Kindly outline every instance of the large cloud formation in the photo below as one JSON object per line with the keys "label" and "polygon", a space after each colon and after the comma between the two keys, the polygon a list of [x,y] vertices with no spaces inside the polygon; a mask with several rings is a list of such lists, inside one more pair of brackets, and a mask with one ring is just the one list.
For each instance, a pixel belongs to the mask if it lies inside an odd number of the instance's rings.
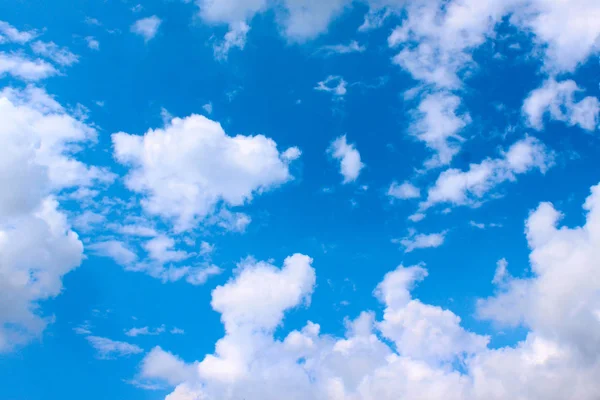
{"label": "large cloud formation", "polygon": [[[309,322],[300,330],[291,332],[281,340],[273,338],[274,329],[282,323],[283,312],[306,302],[312,292],[315,280],[310,257],[299,255],[289,256],[281,270],[267,263],[248,262],[230,282],[213,291],[213,308],[221,313],[227,334],[217,342],[215,353],[194,364],[189,364],[157,347],[142,361],[141,378],[163,381],[175,388],[166,400],[233,399],[261,400],[278,399],[392,400],[399,399],[457,400],[562,399],[594,400],[600,397],[599,372],[600,294],[600,188],[598,184],[586,201],[587,221],[581,228],[558,227],[559,214],[550,203],[542,203],[529,217],[526,223],[527,238],[531,251],[532,275],[528,278],[514,278],[508,273],[506,261],[499,262],[494,282],[499,287],[496,295],[478,302],[478,315],[499,324],[522,325],[529,330],[526,338],[512,347],[491,348],[489,338],[463,328],[459,317],[449,310],[423,303],[410,295],[414,285],[428,276],[424,266],[399,267],[387,274],[374,292],[385,308],[380,321],[373,312],[366,311],[348,325],[344,338],[321,334],[319,324]],[[152,364],[155,359],[174,368],[166,370]]]}
{"label": "large cloud formation", "polygon": [[60,294],[62,287],[62,277],[80,264],[83,257],[83,246],[76,233],[71,230],[64,213],[59,210],[59,204],[53,195],[63,189],[85,186],[111,179],[111,175],[100,169],[87,166],[74,157],[77,147],[95,140],[96,130],[70,115],[64,108],[43,90],[35,87],[21,89],[4,88],[0,93],[0,181],[3,188],[11,188],[0,192],[0,351],[5,351],[40,334],[50,319],[38,314],[38,302]]}

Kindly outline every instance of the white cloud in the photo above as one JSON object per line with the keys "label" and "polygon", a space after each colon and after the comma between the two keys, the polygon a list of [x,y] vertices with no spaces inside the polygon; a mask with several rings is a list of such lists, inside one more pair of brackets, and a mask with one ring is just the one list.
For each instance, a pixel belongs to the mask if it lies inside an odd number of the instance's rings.
{"label": "white cloud", "polygon": [[125,334],[126,335],[130,337],[136,337],[142,335],[159,335],[165,332],[165,326],[163,325],[157,328],[153,329],[152,329],[147,326],[139,328],[132,328],[126,331]]}
{"label": "white cloud", "polygon": [[58,74],[58,71],[49,63],[40,59],[31,60],[20,54],[0,52],[0,77],[6,74],[9,74],[16,78],[28,81],[37,81]]}
{"label": "white cloud", "polygon": [[366,46],[360,45],[357,41],[353,40],[346,44],[327,45],[323,46],[318,50],[325,55],[345,54],[354,53],[361,53],[366,50]]}
{"label": "white cloud", "polygon": [[[292,179],[288,167],[288,162],[277,149],[277,145],[273,140],[261,135],[251,136],[238,135],[233,137],[227,135],[219,124],[197,114],[183,119],[176,118],[163,129],[149,130],[144,136],[132,135],[121,132],[112,135],[115,156],[118,162],[132,167],[126,178],[126,184],[129,189],[145,195],[141,205],[150,213],[174,220],[178,231],[189,229],[208,216],[214,215],[217,206],[221,204],[228,206],[240,206],[251,201],[253,197]],[[235,218],[234,226],[240,227],[239,218]]]}
{"label": "white cloud", "polygon": [[313,290],[315,283],[315,272],[311,265],[312,259],[304,255],[296,254],[284,260],[283,268],[279,269],[269,263],[246,260],[238,265],[237,275],[225,285],[217,287],[212,293],[212,307],[220,313],[227,332],[231,334],[244,329],[262,329],[271,330],[276,328],[282,318],[284,311],[307,301]]}
{"label": "white cloud", "polygon": [[215,246],[205,241],[202,241],[200,247],[200,255],[209,255],[214,251],[215,247]]}
{"label": "white cloud", "polygon": [[413,2],[401,3],[406,16],[388,38],[389,47],[402,47],[401,51],[392,60],[411,74],[414,79],[442,88],[451,89],[459,88],[462,84],[459,74],[473,64],[471,52],[484,43],[493,32],[496,24],[500,21],[511,1],[487,1],[471,0],[444,2],[438,0],[432,1],[417,0]]}
{"label": "white cloud", "polygon": [[97,358],[106,360],[120,357],[124,357],[136,354],[142,353],[143,349],[138,346],[126,342],[116,341],[107,338],[95,336],[85,337],[88,341],[97,352]]}
{"label": "white cloud", "polygon": [[226,59],[231,49],[236,48],[242,49],[245,47],[247,35],[250,29],[250,28],[244,21],[239,23],[234,23],[230,24],[229,31],[225,35],[222,41],[214,45],[214,54],[216,59]]}
{"label": "white cloud", "polygon": [[113,259],[117,263],[121,265],[131,265],[138,260],[138,255],[124,243],[117,240],[110,240],[96,243],[87,246],[88,249],[92,251],[95,255],[107,257]]}
{"label": "white cloud", "polygon": [[572,126],[577,125],[586,130],[594,131],[597,127],[599,123],[600,107],[600,100],[592,96],[588,96],[577,102],[575,100],[575,93],[582,91],[573,80],[568,80],[558,82],[553,79],[548,79],[541,87],[536,89],[531,92],[524,102],[522,110],[527,119],[528,123],[537,130],[543,129],[544,123],[544,116],[549,115],[552,119],[565,122]]}
{"label": "white cloud", "polygon": [[6,22],[0,20],[0,43],[7,42],[5,41],[20,44],[24,44],[32,40],[37,36],[37,32],[33,30],[27,31],[20,31],[13,26]]}
{"label": "white cloud", "polygon": [[361,161],[360,154],[353,144],[347,144],[346,135],[343,135],[334,140],[329,147],[328,151],[332,156],[335,159],[340,162],[340,172],[344,178],[343,183],[347,183],[356,181],[364,165]]}
{"label": "white cloud", "polygon": [[39,302],[59,295],[62,289],[62,277],[79,265],[83,257],[83,246],[76,233],[71,230],[65,214],[59,210],[59,204],[52,195],[63,189],[92,184],[103,177],[101,171],[77,161],[74,157],[77,152],[95,139],[95,130],[69,115],[57,102],[41,89],[28,87],[22,90],[6,88],[0,92],[0,185],[11,190],[0,190],[0,303],[11,307],[0,307],[0,351],[6,351],[40,335],[50,319],[42,316],[38,307]]}
{"label": "white cloud", "polygon": [[[1,220],[0,227],[0,306],[0,326],[0,352],[11,350],[14,346],[24,344],[41,334],[50,319],[39,315],[38,302],[57,296],[62,292],[62,277],[80,265],[83,257],[83,246],[76,233],[70,230],[64,214],[58,211],[58,203],[51,198],[45,198],[25,213],[17,215],[6,212],[6,208],[0,207]],[[2,175],[6,174],[8,170],[0,169]]]}
{"label": "white cloud", "polygon": [[596,278],[600,253],[600,185],[592,187],[591,194],[585,202],[586,220],[584,226],[571,228],[558,226],[562,215],[549,203],[542,203],[529,217],[526,224],[527,240],[530,248],[531,276],[526,278],[515,278],[508,273],[506,260],[500,262],[493,281],[497,286],[497,295],[479,302],[478,307],[479,316],[503,325],[522,325],[536,333],[539,337],[576,348],[585,359],[595,359],[600,349],[600,319],[598,314],[600,309],[600,284]]}
{"label": "white cloud", "polygon": [[314,38],[327,31],[329,23],[343,11],[344,7],[350,4],[350,0],[326,0],[322,1],[300,0],[283,0],[271,3],[264,0],[226,0],[222,1],[204,0],[199,0],[195,2],[200,10],[199,16],[206,22],[216,24],[230,24],[249,23],[255,15],[272,8],[276,15],[276,20],[280,26],[282,34],[290,41],[301,42]]}
{"label": "white cloud", "polygon": [[181,250],[173,250],[176,244],[175,240],[169,237],[160,234],[159,236],[155,237],[144,243],[144,248],[148,253],[150,258],[159,262],[160,263],[166,263],[180,261],[190,257],[190,254]]}
{"label": "white cloud", "polygon": [[170,331],[171,334],[175,334],[180,335],[185,334],[185,331],[182,329],[175,327],[173,327]]}
{"label": "white cloud", "polygon": [[150,40],[155,37],[162,22],[160,18],[154,15],[153,16],[141,19],[136,21],[130,28],[130,31],[143,37],[146,43]]}
{"label": "white cloud", "polygon": [[438,233],[426,234],[417,233],[414,229],[410,229],[408,236],[401,239],[394,239],[392,242],[401,244],[405,249],[405,252],[408,253],[413,251],[416,249],[433,248],[437,248],[443,244],[445,239],[446,231]]}
{"label": "white cloud", "polygon": [[471,121],[469,113],[457,114],[457,111],[460,106],[461,102],[460,98],[446,92],[437,92],[425,96],[420,103],[414,119],[409,129],[410,133],[419,140],[425,143],[427,147],[434,151],[436,154],[424,163],[427,168],[432,168],[449,164],[453,158],[459,151],[464,138],[460,136],[459,132],[468,125]]}
{"label": "white cloud", "polygon": [[525,30],[534,34],[534,39],[545,54],[545,69],[551,73],[564,72],[572,72],[592,55],[599,53],[600,25],[596,23],[600,18],[600,4],[593,0],[573,0],[568,2],[552,0],[531,0],[518,2],[515,12],[511,17],[511,22]]}
{"label": "white cloud", "polygon": [[84,37],[88,47],[89,48],[93,50],[99,50],[100,46],[100,45],[99,41],[92,36],[91,36]]}
{"label": "white cloud", "polygon": [[426,216],[424,213],[416,213],[409,216],[408,219],[413,222],[418,222],[423,220]]}
{"label": "white cloud", "polygon": [[62,66],[69,66],[77,62],[78,62],[78,56],[72,53],[69,49],[65,47],[61,47],[57,45],[53,42],[45,42],[38,40],[31,44],[31,48],[34,53],[41,56],[49,59],[53,61]]}
{"label": "white cloud", "polygon": [[[156,367],[147,376],[175,387],[166,400],[191,400],[221,398],[242,398],[248,400],[303,399],[380,400],[413,399],[444,400],[503,400],[522,397],[527,392],[527,398],[595,400],[600,389],[597,378],[600,368],[598,354],[600,320],[597,316],[600,298],[595,272],[599,237],[600,184],[586,202],[587,222],[583,227],[559,229],[556,225],[557,212],[546,203],[529,217],[527,233],[531,248],[532,278],[514,279],[506,271],[506,262],[500,262],[495,280],[499,287],[498,295],[479,304],[494,312],[486,314],[495,320],[522,321],[530,331],[524,340],[514,345],[494,349],[488,347],[489,337],[465,330],[458,316],[449,310],[423,303],[411,295],[414,285],[428,275],[423,266],[399,267],[386,275],[374,293],[385,307],[382,320],[377,321],[373,312],[363,312],[355,320],[346,322],[346,334],[342,337],[321,333],[320,326],[310,321],[301,329],[291,331],[282,339],[273,337],[274,329],[281,324],[284,311],[300,304],[309,296],[314,284],[314,274],[305,274],[313,268],[300,267],[297,277],[271,266],[267,275],[250,270],[252,277],[240,275],[224,286],[227,290],[213,292],[213,307],[221,313],[226,329],[225,336],[216,343],[214,354],[207,354],[201,362],[187,363],[160,348],[152,355],[164,361],[148,363]],[[514,299],[496,307],[486,307],[514,294]],[[284,294],[288,284],[294,293]],[[261,263],[249,262],[252,268]],[[306,282],[301,289],[298,282]]]}
{"label": "white cloud", "polygon": [[405,182],[399,185],[397,182],[393,182],[390,186],[387,193],[388,196],[398,199],[412,199],[420,197],[420,189],[415,186],[409,182]]}
{"label": "white cloud", "polygon": [[318,82],[314,90],[321,91],[331,93],[335,96],[339,98],[343,97],[347,92],[347,82],[340,76],[336,76],[330,75],[323,81]]}
{"label": "white cloud", "polygon": [[[14,172],[21,170],[21,173],[34,173],[33,168],[46,168],[44,175],[48,185],[55,190],[75,186],[89,186],[97,182],[111,182],[115,176],[106,170],[88,166],[75,159],[73,155],[82,145],[95,143],[97,134],[94,128],[68,114],[64,108],[43,90],[32,86],[22,90],[6,88],[0,92],[0,115],[4,123],[0,125],[0,136],[7,141],[5,148],[21,148],[10,152],[11,156],[5,158],[4,163],[11,163],[10,170],[16,180],[19,174]],[[26,157],[22,152],[36,160],[31,163],[38,166],[23,170],[23,165],[29,165],[18,157]],[[26,179],[14,187],[23,187],[32,193],[39,189],[31,189]],[[37,184],[38,188],[43,187],[43,182],[33,180],[30,185]],[[4,168],[8,172],[8,164],[4,164]],[[20,192],[16,191],[11,196]]]}
{"label": "white cloud", "polygon": [[450,203],[454,205],[467,205],[474,206],[480,204],[486,194],[502,183],[508,181],[515,181],[517,175],[537,169],[543,173],[553,165],[553,154],[538,140],[532,137],[527,137],[512,145],[507,152],[503,152],[500,158],[492,159],[488,158],[477,164],[471,164],[466,172],[452,168],[441,173],[433,186],[429,188],[427,200],[420,204],[420,209],[424,210],[436,204],[443,203]]}
{"label": "white cloud", "polygon": [[476,353],[486,349],[489,338],[468,332],[460,326],[461,318],[450,311],[439,307],[424,304],[416,299],[411,299],[410,290],[415,283],[424,279],[427,275],[427,271],[419,266],[406,267],[400,266],[394,271],[387,274],[376,290],[377,297],[386,305],[384,312],[383,320],[379,324],[382,335],[394,342],[398,353],[417,359],[435,363],[451,362],[460,357]]}
{"label": "white cloud", "polygon": [[211,102],[204,104],[202,107],[205,112],[210,115],[213,111],[213,106]]}
{"label": "white cloud", "polygon": [[197,366],[193,364],[187,364],[179,358],[157,346],[152,349],[144,358],[141,364],[140,378],[147,380],[160,379],[165,381],[169,384],[174,386],[180,383],[194,379]]}

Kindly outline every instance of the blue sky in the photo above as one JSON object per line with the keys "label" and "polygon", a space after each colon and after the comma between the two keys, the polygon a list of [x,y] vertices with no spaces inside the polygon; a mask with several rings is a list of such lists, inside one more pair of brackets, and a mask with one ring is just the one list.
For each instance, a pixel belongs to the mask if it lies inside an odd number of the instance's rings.
{"label": "blue sky", "polygon": [[0,236],[0,398],[9,400],[66,399],[164,399],[168,400],[265,399],[389,400],[394,399],[597,399],[600,395],[600,270],[600,126],[600,5],[590,0],[416,0],[277,0],[21,1],[0,4]]}

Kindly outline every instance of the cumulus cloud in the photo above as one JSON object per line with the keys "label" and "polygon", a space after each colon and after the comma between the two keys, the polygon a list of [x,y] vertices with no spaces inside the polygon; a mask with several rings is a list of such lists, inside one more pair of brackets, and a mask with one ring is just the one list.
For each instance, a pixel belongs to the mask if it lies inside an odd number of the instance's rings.
{"label": "cumulus cloud", "polygon": [[62,277],[80,265],[83,258],[83,246],[76,233],[70,230],[64,214],[58,210],[58,203],[49,197],[42,200],[29,211],[8,219],[6,210],[3,206],[0,227],[0,352],[11,350],[15,346],[23,344],[40,335],[50,320],[39,314],[38,302],[57,296],[62,292]]}
{"label": "cumulus cloud", "polygon": [[27,31],[20,31],[16,28],[10,24],[4,21],[0,21],[0,43],[9,42],[20,44],[24,44],[32,40],[37,36],[37,32],[33,30]]}
{"label": "cumulus cloud", "polygon": [[460,97],[444,92],[436,92],[425,96],[421,101],[416,112],[414,114],[414,120],[409,129],[410,133],[416,137],[420,141],[424,142],[426,146],[435,152],[435,155],[425,162],[425,168],[432,168],[449,164],[458,152],[464,139],[459,133],[464,128],[472,121],[468,113],[456,114],[461,104]]}
{"label": "cumulus cloud", "polygon": [[313,260],[306,255],[296,254],[285,259],[283,268],[279,269],[271,264],[252,260],[246,260],[238,265],[237,276],[226,284],[213,290],[211,306],[222,315],[222,320],[228,333],[234,333],[238,330],[247,328],[272,330],[278,325],[283,316],[284,311],[307,301],[314,288],[315,280],[315,272],[311,265]]}
{"label": "cumulus cloud", "polygon": [[404,199],[402,200],[418,198],[420,197],[420,189],[409,182],[405,182],[401,184],[396,183],[398,182],[393,182],[390,186],[387,193],[388,196],[398,199]]}
{"label": "cumulus cloud", "polygon": [[105,360],[114,359],[120,357],[124,357],[136,354],[142,353],[143,349],[136,345],[125,342],[112,340],[108,338],[95,336],[89,336],[85,338],[97,352],[97,358]]}
{"label": "cumulus cloud", "polygon": [[445,237],[447,233],[446,231],[438,233],[426,234],[418,233],[413,229],[409,229],[409,235],[401,239],[394,239],[393,242],[398,243],[404,247],[406,253],[412,252],[417,249],[432,248],[436,248],[440,246],[444,243]]}
{"label": "cumulus cloud", "polygon": [[112,135],[116,161],[131,167],[125,183],[129,189],[143,195],[142,205],[147,212],[175,221],[176,231],[182,231],[192,228],[199,222],[210,216],[215,216],[217,205],[240,206],[252,201],[253,197],[292,179],[288,166],[291,159],[278,151],[276,143],[263,135],[249,136],[238,135],[233,137],[226,134],[218,123],[199,115],[193,115],[183,119],[175,118],[163,129],[150,130],[141,136],[120,132]]}
{"label": "cumulus cloud", "polygon": [[104,171],[85,165],[74,158],[77,151],[95,140],[95,130],[67,113],[59,104],[42,89],[28,87],[22,90],[6,88],[0,92],[0,153],[0,186],[11,189],[0,191],[0,287],[0,318],[0,351],[6,351],[39,335],[50,320],[41,315],[38,306],[39,302],[60,295],[63,276],[77,267],[83,258],[83,246],[77,235],[71,229],[53,194],[70,187],[90,185],[108,178]]}
{"label": "cumulus cloud", "polygon": [[131,32],[132,32],[143,37],[146,43],[147,42],[155,37],[162,22],[160,18],[155,15],[149,17],[137,20],[130,28]]}
{"label": "cumulus cloud", "polygon": [[0,77],[9,74],[16,78],[27,81],[38,81],[57,74],[58,72],[53,65],[40,59],[33,60],[21,54],[13,53],[0,52]]}
{"label": "cumulus cloud", "polygon": [[578,125],[582,128],[593,132],[597,127],[599,123],[600,107],[600,101],[597,97],[587,96],[579,101],[575,101],[575,94],[582,91],[573,80],[566,80],[559,83],[553,79],[549,79],[543,83],[541,87],[536,89],[531,92],[524,102],[522,110],[527,119],[528,124],[538,130],[544,129],[544,117],[548,116],[552,119],[562,121],[572,126]]}
{"label": "cumulus cloud", "polygon": [[433,186],[428,189],[427,200],[420,204],[420,209],[424,210],[436,204],[443,203],[449,203],[453,205],[467,205],[474,206],[481,203],[486,195],[498,185],[507,181],[515,181],[517,175],[526,173],[536,169],[543,173],[553,165],[553,154],[543,143],[532,137],[527,137],[515,143],[505,152],[499,158],[493,159],[488,158],[478,164],[471,164],[466,172],[452,168],[441,173]]}
{"label": "cumulus cloud", "polygon": [[546,340],[557,341],[578,350],[583,358],[594,358],[600,348],[600,340],[597,335],[600,330],[600,319],[598,314],[600,303],[597,260],[600,254],[600,185],[592,187],[591,192],[583,207],[587,214],[585,224],[580,227],[569,228],[558,225],[562,215],[551,203],[542,203],[527,219],[526,228],[527,240],[531,250],[530,259],[532,276],[527,278],[515,278],[508,271],[508,263],[504,260],[500,261],[493,281],[497,287],[497,294],[478,303],[478,316],[506,326],[522,325]]}
{"label": "cumulus cloud", "polygon": [[347,144],[346,134],[334,140],[327,151],[340,163],[340,172],[344,178],[342,183],[347,183],[356,181],[364,165],[361,161],[360,154],[353,144]]}

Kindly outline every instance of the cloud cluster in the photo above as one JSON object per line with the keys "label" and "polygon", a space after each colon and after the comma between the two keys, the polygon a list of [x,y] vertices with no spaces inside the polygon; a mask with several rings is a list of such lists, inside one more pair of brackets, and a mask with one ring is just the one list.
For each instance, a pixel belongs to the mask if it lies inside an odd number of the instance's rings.
{"label": "cloud cluster", "polygon": [[366,311],[347,323],[346,337],[337,337],[321,333],[319,325],[312,322],[278,340],[273,335],[274,329],[281,324],[285,310],[304,304],[313,290],[314,276],[308,256],[296,255],[288,259],[280,271],[268,264],[252,263],[231,281],[213,292],[213,308],[221,313],[226,333],[216,344],[215,353],[207,355],[202,361],[190,364],[159,348],[152,350],[141,363],[140,375],[175,387],[166,400],[209,399],[316,399],[365,400],[373,399],[494,400],[541,398],[556,400],[571,398],[594,400],[600,393],[600,386],[596,378],[600,368],[598,333],[600,329],[598,310],[600,306],[597,260],[600,241],[600,184],[593,189],[584,206],[588,213],[585,226],[575,228],[558,228],[559,213],[549,204],[544,203],[528,217],[526,232],[531,251],[532,277],[514,279],[507,271],[506,261],[501,261],[493,283],[499,286],[497,294],[478,303],[480,317],[511,326],[521,324],[529,330],[526,338],[513,346],[493,348],[489,344],[489,337],[465,330],[458,316],[448,309],[424,303],[412,297],[411,290],[428,275],[424,266],[398,267],[386,275],[373,292],[384,308],[382,319],[378,320],[373,312]]}

